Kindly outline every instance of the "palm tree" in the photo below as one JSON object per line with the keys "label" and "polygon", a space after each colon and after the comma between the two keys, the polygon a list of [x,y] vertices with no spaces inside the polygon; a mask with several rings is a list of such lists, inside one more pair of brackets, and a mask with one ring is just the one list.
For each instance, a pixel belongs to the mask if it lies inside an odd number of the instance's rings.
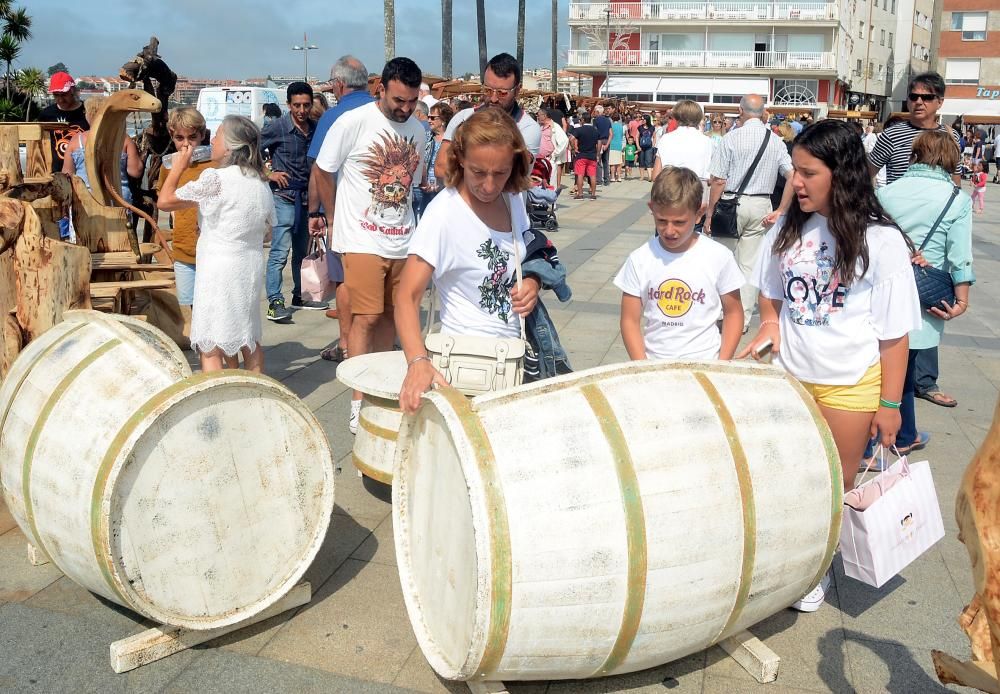
{"label": "palm tree", "polygon": [[452,19],[453,17],[452,0],[442,0],[442,69],[443,77],[448,80],[452,79],[453,65],[452,55],[453,43]]}
{"label": "palm tree", "polygon": [[4,75],[6,86],[6,97],[9,101],[11,94],[11,67],[13,63],[19,56],[21,51],[21,47],[19,42],[9,34],[5,33],[0,37],[0,62],[5,63],[5,70]]}
{"label": "palm tree", "polygon": [[26,96],[26,109],[25,120],[30,120],[31,116],[30,111],[35,97],[45,92],[46,82],[44,74],[42,70],[38,68],[26,68],[21,70],[17,80],[18,89]]}
{"label": "palm tree", "polygon": [[516,49],[516,59],[523,69],[524,61],[524,47],[525,25],[525,0],[519,0],[518,5],[517,26]]}
{"label": "palm tree", "polygon": [[480,76],[483,81],[485,77],[485,71],[488,60],[487,51],[486,29],[485,14],[485,0],[476,0],[478,42],[479,52]]}
{"label": "palm tree", "polygon": [[23,116],[23,112],[19,106],[9,99],[0,97],[0,121],[9,122],[22,120]]}
{"label": "palm tree", "polygon": [[9,10],[9,2],[8,8],[5,12],[0,5],[0,15],[4,20],[4,34],[8,34],[21,43],[31,38],[32,34],[31,32],[32,20],[23,7],[13,11]]}
{"label": "palm tree", "polygon": [[388,62],[395,57],[395,21],[394,0],[384,0],[384,12],[385,30],[384,34],[385,52],[385,61]]}
{"label": "palm tree", "polygon": [[557,56],[558,34],[558,0],[552,0],[551,11],[551,21],[552,25],[551,34],[551,66],[552,78],[551,89],[554,93],[558,91],[558,63]]}

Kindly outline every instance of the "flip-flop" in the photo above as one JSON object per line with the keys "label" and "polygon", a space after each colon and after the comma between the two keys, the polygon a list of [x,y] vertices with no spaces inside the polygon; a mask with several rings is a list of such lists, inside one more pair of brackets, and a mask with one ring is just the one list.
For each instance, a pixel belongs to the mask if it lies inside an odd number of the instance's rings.
{"label": "flip-flop", "polygon": [[914,451],[920,450],[926,447],[931,437],[929,432],[918,432],[916,441],[909,446],[905,447],[897,447],[896,449],[900,455],[906,455]]}
{"label": "flip-flop", "polygon": [[921,393],[915,393],[915,397],[920,398],[940,406],[950,408],[956,407],[958,403],[956,399],[946,395],[940,391],[934,390]]}

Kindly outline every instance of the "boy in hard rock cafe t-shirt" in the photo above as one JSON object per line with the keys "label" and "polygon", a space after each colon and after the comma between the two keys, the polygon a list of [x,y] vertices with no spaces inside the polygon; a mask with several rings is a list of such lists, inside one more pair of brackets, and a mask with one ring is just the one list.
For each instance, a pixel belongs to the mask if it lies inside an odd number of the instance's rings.
{"label": "boy in hard rock cafe t-shirt", "polygon": [[[613,283],[623,291],[620,324],[623,340],[631,360],[651,359],[732,360],[742,332],[743,312],[739,291],[745,280],[731,251],[711,238],[695,233],[695,225],[705,212],[702,202],[703,187],[695,172],[685,168],[668,168],[661,172],[653,184],[649,206],[655,222],[656,235],[630,254]],[[717,324],[720,307],[723,315],[721,334]]]}

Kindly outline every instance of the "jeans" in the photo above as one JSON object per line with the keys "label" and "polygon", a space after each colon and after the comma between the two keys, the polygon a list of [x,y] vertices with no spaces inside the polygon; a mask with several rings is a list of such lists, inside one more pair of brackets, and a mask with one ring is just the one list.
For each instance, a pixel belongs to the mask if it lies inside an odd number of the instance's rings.
{"label": "jeans", "polygon": [[193,306],[196,265],[174,260],[173,267],[175,276],[176,292],[179,305]]}
{"label": "jeans", "polygon": [[301,287],[300,274],[302,261],[306,254],[309,240],[308,227],[308,217],[306,210],[302,211],[298,227],[295,228],[295,204],[275,195],[274,200],[277,222],[272,232],[271,246],[266,265],[265,283],[268,302],[282,299],[282,274],[291,250],[293,287],[292,292],[293,299],[301,298]]}
{"label": "jeans", "polygon": [[915,409],[915,368],[920,353],[926,350],[909,350],[906,374],[903,387],[900,410],[902,420],[901,427],[897,435],[897,445],[902,447],[909,446],[917,440],[917,429]]}
{"label": "jeans", "polygon": [[938,357],[938,346],[912,351],[916,353],[914,369],[914,392],[921,394],[938,390],[937,382],[939,374]]}
{"label": "jeans", "polygon": [[[605,186],[609,185],[610,179],[610,167],[609,160],[610,150],[606,148],[599,156],[598,163],[598,183]],[[607,145],[607,141],[603,139],[602,144]]]}
{"label": "jeans", "polygon": [[426,204],[425,199],[425,193],[420,187],[411,187],[412,201],[412,208],[414,215],[414,222],[419,222]]}

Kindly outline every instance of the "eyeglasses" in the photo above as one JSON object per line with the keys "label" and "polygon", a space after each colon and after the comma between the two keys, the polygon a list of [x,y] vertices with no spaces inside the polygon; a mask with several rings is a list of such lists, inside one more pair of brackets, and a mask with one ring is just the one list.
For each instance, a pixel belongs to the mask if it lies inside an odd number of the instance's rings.
{"label": "eyeglasses", "polygon": [[714,125],[721,125],[722,123],[722,121],[718,120],[713,120],[712,123]]}
{"label": "eyeglasses", "polygon": [[438,120],[442,117],[435,115],[429,115],[428,118],[428,120]]}
{"label": "eyeglasses", "polygon": [[917,102],[915,101],[932,102],[938,99],[938,97],[936,94],[928,93],[909,93],[908,97],[910,101]]}
{"label": "eyeglasses", "polygon": [[513,93],[514,89],[500,89],[487,87],[483,86],[482,89],[482,93],[486,96],[490,97],[505,98]]}

